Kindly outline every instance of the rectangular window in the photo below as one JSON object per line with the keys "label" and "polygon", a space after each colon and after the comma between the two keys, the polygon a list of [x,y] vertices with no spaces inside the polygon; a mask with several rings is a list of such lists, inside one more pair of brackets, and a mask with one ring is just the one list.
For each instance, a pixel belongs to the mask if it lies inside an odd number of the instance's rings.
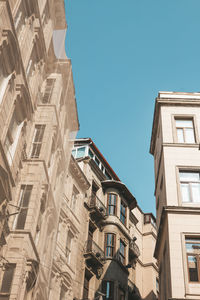
{"label": "rectangular window", "polygon": [[67,239],[66,244],[66,252],[67,262],[69,265],[70,261],[72,247],[73,233],[72,235],[71,231],[68,231]]}
{"label": "rectangular window", "polygon": [[186,244],[187,261],[188,267],[188,271],[189,281],[192,282],[199,282],[200,280],[200,238],[192,237],[194,238],[186,238],[185,242]]}
{"label": "rectangular window", "polygon": [[80,158],[85,156],[85,152],[86,148],[84,147],[79,148],[77,149],[76,158]]}
{"label": "rectangular window", "polygon": [[109,193],[108,196],[108,215],[116,215],[116,211],[117,199],[117,195]]}
{"label": "rectangular window", "polygon": [[103,299],[106,300],[114,300],[114,282],[110,281],[102,281],[102,293],[106,296],[103,296]]}
{"label": "rectangular window", "polygon": [[51,99],[51,97],[54,87],[56,79],[54,78],[47,78],[46,80],[46,84],[45,89],[42,100],[42,103],[50,103]]}
{"label": "rectangular window", "polygon": [[94,154],[93,153],[89,148],[88,154],[93,160]]}
{"label": "rectangular window", "polygon": [[123,224],[126,225],[126,207],[125,203],[121,200],[120,209],[120,219]]}
{"label": "rectangular window", "polygon": [[45,125],[35,125],[35,128],[33,137],[31,153],[31,158],[39,158],[40,153],[41,149],[42,143],[45,127]]}
{"label": "rectangular window", "polygon": [[180,185],[181,188],[182,202],[187,203],[199,203],[200,201],[200,174],[199,172],[179,171]]}
{"label": "rectangular window", "polygon": [[75,187],[75,185],[73,188],[71,200],[70,207],[72,210],[73,211],[74,211],[76,207],[77,197],[79,192],[78,191]]}
{"label": "rectangular window", "polygon": [[194,129],[193,124],[193,120],[191,119],[187,119],[183,120],[179,119],[175,119],[176,129],[177,137],[177,141],[180,143],[195,143]]}
{"label": "rectangular window", "polygon": [[120,244],[119,255],[119,259],[122,264],[125,264],[125,247],[126,247],[122,240],[120,240]]}
{"label": "rectangular window", "polygon": [[112,257],[114,256],[115,248],[115,234],[111,233],[106,233],[105,236],[105,253],[106,257]]}
{"label": "rectangular window", "polygon": [[1,279],[0,297],[0,299],[8,300],[10,299],[10,295],[12,284],[14,273],[16,265],[14,264],[6,264],[5,266],[5,270]]}
{"label": "rectangular window", "polygon": [[16,217],[16,219],[14,223],[14,228],[17,229],[24,229],[29,205],[32,188],[32,185],[22,185],[21,187],[19,201],[19,213]]}

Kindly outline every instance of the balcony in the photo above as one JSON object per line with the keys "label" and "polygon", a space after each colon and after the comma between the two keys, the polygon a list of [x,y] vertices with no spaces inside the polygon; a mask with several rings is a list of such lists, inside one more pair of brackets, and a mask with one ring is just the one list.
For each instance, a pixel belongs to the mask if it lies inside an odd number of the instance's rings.
{"label": "balcony", "polygon": [[102,268],[104,263],[105,263],[105,255],[102,249],[92,240],[87,240],[86,243],[84,251],[84,256],[86,260],[87,264],[88,267],[93,268],[91,269],[95,272]]}
{"label": "balcony", "polygon": [[130,260],[133,260],[139,257],[140,256],[140,252],[139,248],[135,242],[135,241],[132,240],[129,245],[129,254]]}
{"label": "balcony", "polygon": [[88,208],[90,212],[91,219],[98,223],[99,222],[106,219],[107,217],[107,210],[105,206],[99,198],[94,194],[92,194],[89,200],[88,204]]}

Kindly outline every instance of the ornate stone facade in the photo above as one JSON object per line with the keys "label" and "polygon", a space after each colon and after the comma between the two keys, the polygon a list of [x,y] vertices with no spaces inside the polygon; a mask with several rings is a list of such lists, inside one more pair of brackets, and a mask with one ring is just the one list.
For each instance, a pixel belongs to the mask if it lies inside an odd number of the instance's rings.
{"label": "ornate stone facade", "polygon": [[[0,280],[0,299],[59,299],[61,292],[60,287],[63,286],[66,290],[67,295],[70,295],[72,286],[72,277],[65,276],[66,270],[61,267],[62,261],[62,255],[58,252],[56,240],[61,220],[65,225],[64,230],[68,230],[72,221],[66,215],[63,206],[65,185],[71,153],[72,142],[79,127],[70,60],[65,55],[65,33],[67,28],[64,11],[64,0],[11,0],[7,1],[1,0],[0,5],[0,217],[0,245],[1,249]],[[87,181],[83,186],[83,191],[87,186]],[[57,296],[52,296],[52,286],[53,292]],[[76,229],[72,232],[76,235]]]}

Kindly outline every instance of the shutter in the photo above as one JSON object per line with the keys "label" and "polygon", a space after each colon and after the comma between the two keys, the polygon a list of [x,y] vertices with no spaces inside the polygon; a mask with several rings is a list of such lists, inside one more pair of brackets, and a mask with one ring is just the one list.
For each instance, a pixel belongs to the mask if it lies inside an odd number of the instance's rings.
{"label": "shutter", "polygon": [[6,268],[4,273],[0,292],[3,293],[10,293],[11,289],[12,283],[15,267],[15,265],[13,264],[6,264]]}
{"label": "shutter", "polygon": [[50,100],[54,86],[55,82],[56,79],[54,78],[48,78],[46,81],[46,85],[44,94],[42,99],[42,103],[50,103]]}

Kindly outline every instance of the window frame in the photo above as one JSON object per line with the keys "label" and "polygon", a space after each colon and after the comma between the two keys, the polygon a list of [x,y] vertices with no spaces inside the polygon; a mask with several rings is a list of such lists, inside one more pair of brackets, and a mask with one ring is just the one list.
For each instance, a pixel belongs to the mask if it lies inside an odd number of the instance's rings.
{"label": "window frame", "polygon": [[[126,226],[127,220],[127,206],[124,200],[121,199],[120,204],[120,220],[124,226]],[[123,213],[122,208],[122,207],[125,208],[125,214]],[[124,222],[123,220],[124,217]]]}
{"label": "window frame", "polygon": [[[193,200],[192,189],[191,185],[194,183],[198,183],[200,186],[200,168],[196,167],[183,167],[179,166],[181,167],[177,167],[177,174],[178,182],[179,200],[180,198],[179,203],[182,205],[192,205],[190,204],[196,205],[200,205],[200,201],[198,202],[194,202]],[[184,181],[180,179],[180,175],[181,171],[183,173],[198,173],[199,175],[199,181],[188,181],[186,180]],[[193,201],[183,201],[182,190],[181,184],[188,184],[189,186],[189,199]]]}
{"label": "window frame", "polygon": [[[199,284],[200,282],[200,251],[199,254],[198,254],[187,252],[186,244],[188,239],[192,240],[196,240],[199,241],[199,247],[200,245],[200,236],[198,235],[193,236],[191,235],[185,235],[184,238],[184,245],[185,251],[186,265],[187,269],[188,283],[191,284]],[[190,280],[190,276],[189,265],[188,256],[193,256],[197,258],[196,260],[197,262],[197,269],[198,281],[192,281]],[[195,244],[198,244],[198,242],[195,242]]]}
{"label": "window frame", "polygon": [[[13,225],[13,229],[16,230],[23,230],[25,229],[28,212],[29,207],[30,203],[31,196],[33,188],[33,185],[27,184],[22,184],[20,187],[18,199],[18,203],[19,211],[14,220]],[[19,228],[20,226],[18,225],[19,219],[20,218],[24,216],[22,215],[25,215],[24,220],[23,228]],[[29,192],[28,197],[28,199],[24,199],[28,188]],[[23,206],[24,200],[28,202],[27,205],[28,206]],[[25,214],[24,212],[25,210]],[[21,209],[22,208],[24,209]]]}
{"label": "window frame", "polygon": [[[105,233],[104,242],[105,245],[104,246],[105,257],[108,258],[113,258],[115,256],[116,248],[116,234],[114,233],[107,232]],[[108,235],[112,235],[112,241],[110,246],[107,242],[108,242]],[[111,249],[112,255],[107,255],[107,250],[108,248]],[[110,250],[109,251],[110,253]]]}
{"label": "window frame", "polygon": [[[119,253],[118,257],[120,262],[124,265],[125,265],[126,259],[126,245],[122,239],[120,239]],[[123,249],[124,253],[121,252],[121,245],[123,245]]]}
{"label": "window frame", "polygon": [[[117,211],[118,199],[118,195],[116,193],[110,192],[111,193],[107,193],[107,212],[108,216],[117,216]],[[115,197],[115,202],[114,206],[112,203],[110,206],[109,201],[109,197],[110,195],[114,195],[116,198]],[[110,214],[109,212],[109,208],[111,207],[114,208],[114,214]]]}
{"label": "window frame", "polygon": [[[42,146],[45,133],[46,125],[47,124],[35,124],[32,139],[30,153],[30,158],[33,159],[38,159],[40,158]],[[36,139],[37,133],[37,127],[41,127],[41,132],[39,132],[38,142]],[[37,153],[38,152],[40,153]]]}
{"label": "window frame", "polygon": [[[197,124],[196,117],[196,116],[191,114],[189,115],[172,115],[172,121],[173,127],[172,125],[173,135],[173,139],[175,143],[182,144],[189,144],[191,145],[199,143],[198,132],[198,130],[196,124]],[[194,142],[186,142],[188,141],[180,142],[178,141],[177,128],[180,128],[178,127],[176,127],[176,120],[185,121],[192,121],[193,126]],[[181,128],[185,128],[186,127],[179,127]],[[185,139],[185,135],[184,133],[184,137]]]}

